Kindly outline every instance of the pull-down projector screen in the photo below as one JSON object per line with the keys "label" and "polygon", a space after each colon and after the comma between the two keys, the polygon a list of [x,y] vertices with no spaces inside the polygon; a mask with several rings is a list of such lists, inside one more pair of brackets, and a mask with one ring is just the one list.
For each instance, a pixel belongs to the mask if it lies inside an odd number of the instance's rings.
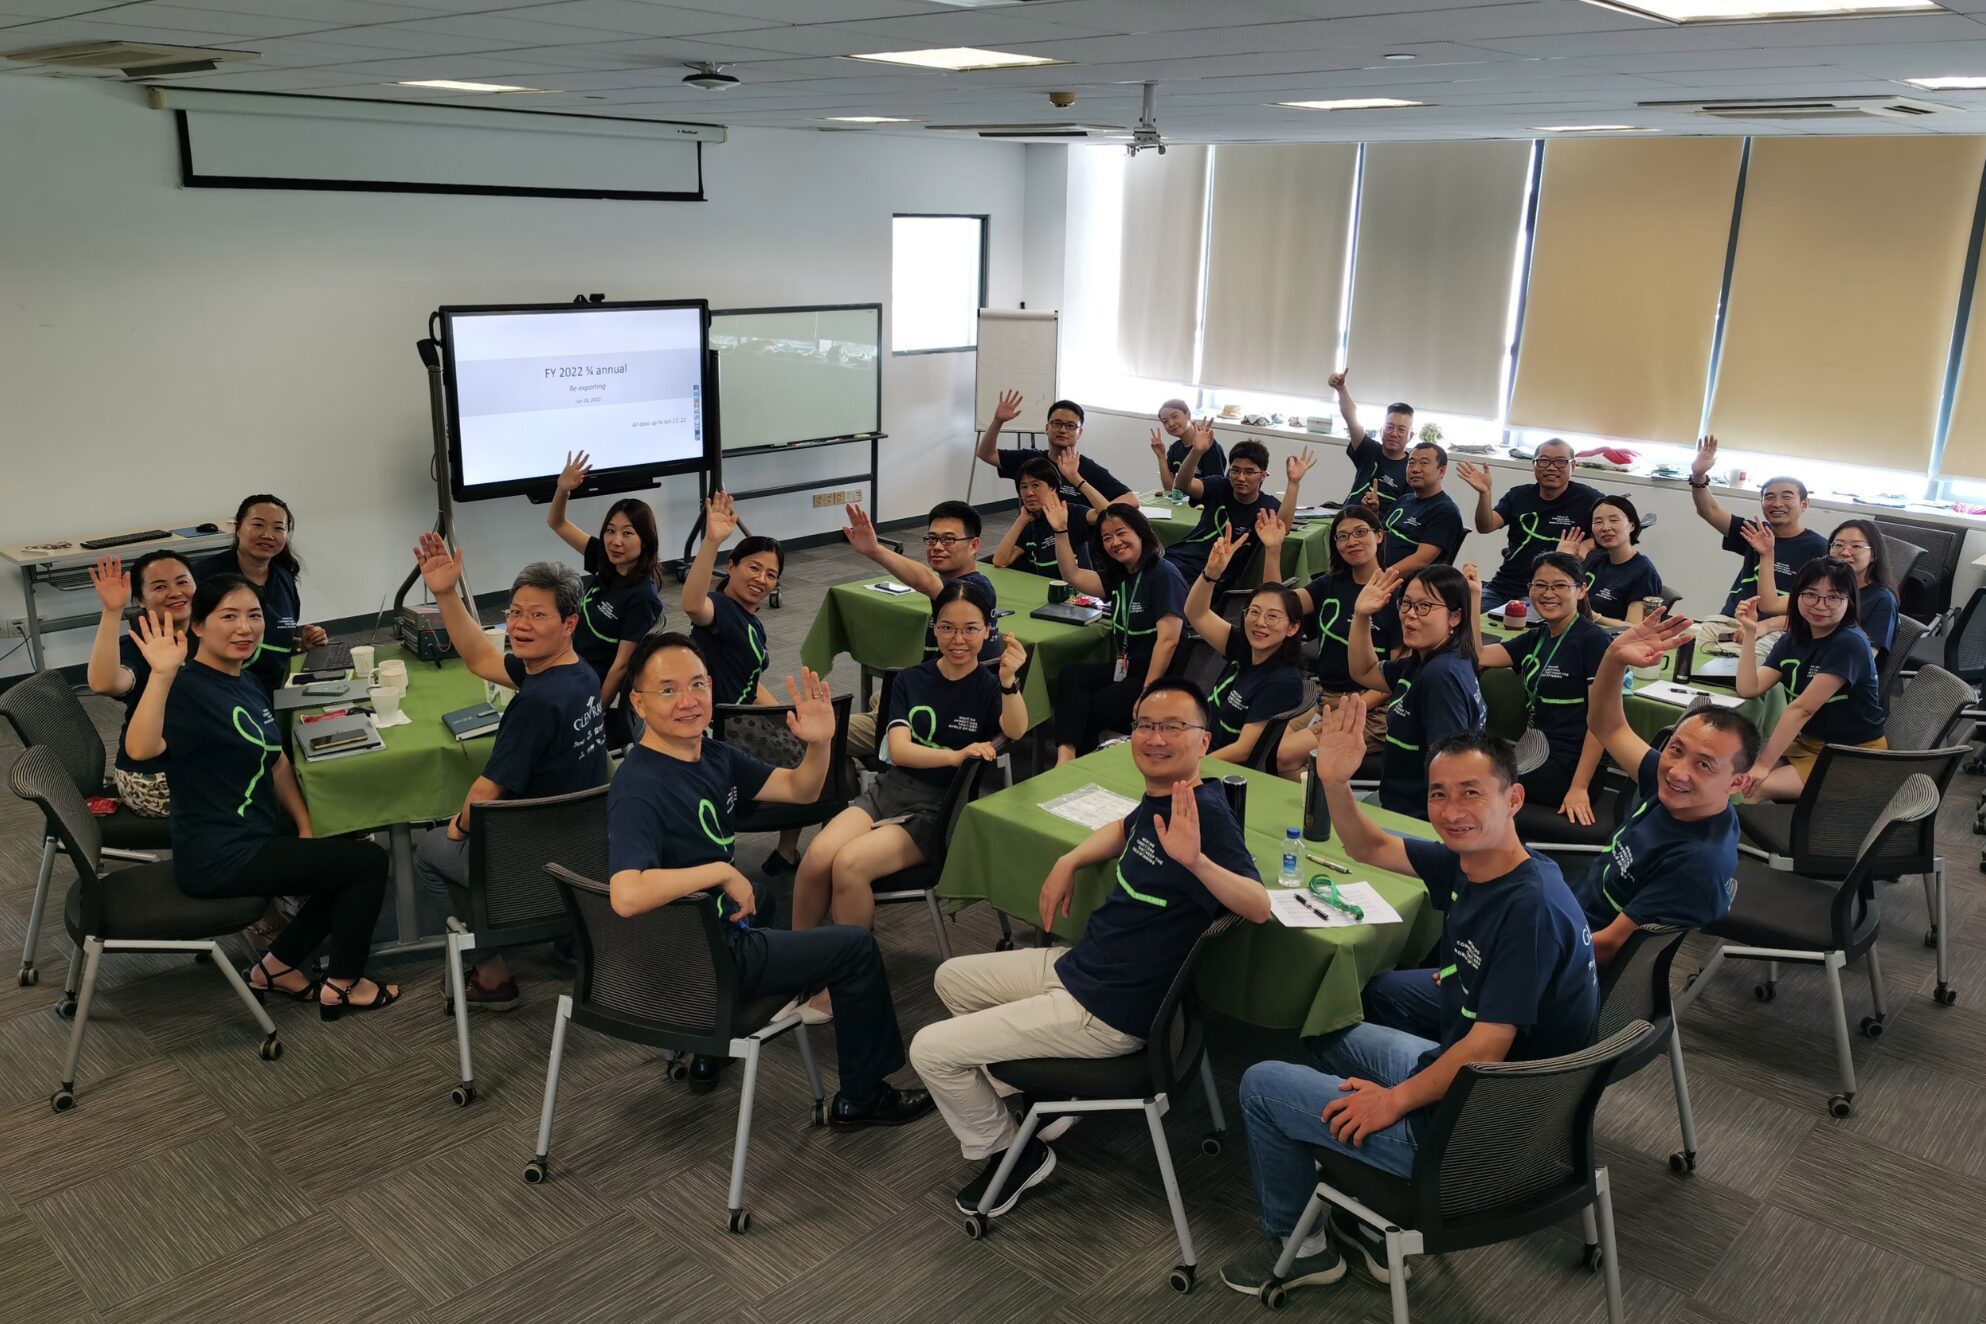
{"label": "pull-down projector screen", "polygon": [[587,452],[597,477],[619,474],[646,477],[697,471],[709,464],[704,421],[707,308],[701,300],[662,303],[504,307],[447,307],[440,309],[453,494],[463,501],[543,490],[558,476],[568,453]]}
{"label": "pull-down projector screen", "polygon": [[563,114],[337,98],[152,89],[152,106],[177,112],[183,184],[188,187],[335,189],[655,200],[702,200],[700,142],[724,140],[718,127]]}

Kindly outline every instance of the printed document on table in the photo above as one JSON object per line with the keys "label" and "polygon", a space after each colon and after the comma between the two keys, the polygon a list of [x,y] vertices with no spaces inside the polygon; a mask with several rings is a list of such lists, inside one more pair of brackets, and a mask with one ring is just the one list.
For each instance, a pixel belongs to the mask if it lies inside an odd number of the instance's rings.
{"label": "printed document on table", "polygon": [[1140,505],[1139,510],[1149,521],[1171,521],[1174,513],[1172,507],[1154,507]]}
{"label": "printed document on table", "polygon": [[1272,916],[1287,927],[1306,928],[1349,927],[1365,924],[1377,925],[1401,922],[1401,916],[1368,882],[1356,882],[1338,885],[1339,899],[1363,910],[1363,919],[1355,919],[1302,889],[1279,890],[1271,888]]}
{"label": "printed document on table", "polygon": [[1137,801],[1107,790],[1092,782],[1071,792],[1039,804],[1041,809],[1090,830],[1121,821],[1138,807]]}

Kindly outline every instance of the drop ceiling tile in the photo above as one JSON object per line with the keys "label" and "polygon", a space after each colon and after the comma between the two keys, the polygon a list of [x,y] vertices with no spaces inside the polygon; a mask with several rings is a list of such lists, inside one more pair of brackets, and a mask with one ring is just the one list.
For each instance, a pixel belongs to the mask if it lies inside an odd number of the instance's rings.
{"label": "drop ceiling tile", "polygon": [[[187,11],[213,11],[296,19],[308,22],[315,30],[438,16],[445,12],[425,4],[380,3],[376,0],[182,0],[180,7]],[[14,0],[0,0],[0,7],[18,2]]]}
{"label": "drop ceiling tile", "polygon": [[1583,59],[1588,57],[1659,52],[1729,51],[1735,48],[1726,28],[1667,28],[1647,30],[1542,35],[1476,39],[1471,45],[1534,59]]}
{"label": "drop ceiling tile", "polygon": [[1826,48],[1813,51],[1777,51],[1791,63],[1809,58],[1877,77],[1900,78],[1935,76],[1941,74],[1986,74],[1986,28],[1980,28],[1978,40],[1958,40],[1941,42],[1927,48],[1913,45],[1879,44]]}
{"label": "drop ceiling tile", "polygon": [[694,35],[778,27],[769,21],[738,18],[724,19],[706,12],[629,0],[565,0],[561,3],[531,5],[503,10],[501,17],[506,20],[541,21],[552,25],[636,35],[661,37]]}
{"label": "drop ceiling tile", "polygon": [[354,34],[363,33],[390,36],[409,33],[443,38],[472,40],[486,43],[486,48],[568,44],[588,39],[586,34],[575,37],[569,25],[509,18],[507,11],[492,13],[451,15],[349,30]]}
{"label": "drop ceiling tile", "polygon": [[1747,24],[1725,28],[1733,45],[1757,48],[1814,48],[1904,42],[1921,45],[1978,39],[1983,29],[1978,22],[1956,13],[1929,13],[1920,15]]}
{"label": "drop ceiling tile", "polygon": [[1037,3],[1030,12],[1050,21],[1077,25],[1107,32],[1150,33],[1281,22],[1311,16],[1281,0],[1127,0],[1057,0],[1053,3]]}
{"label": "drop ceiling tile", "polygon": [[684,7],[705,10],[723,16],[736,16],[788,23],[824,23],[927,15],[932,12],[930,0],[707,0]]}
{"label": "drop ceiling tile", "polygon": [[212,29],[166,28],[121,21],[99,21],[65,18],[48,20],[31,20],[15,26],[0,28],[0,53],[74,42],[122,39],[171,45],[222,45],[241,41],[239,34]]}
{"label": "drop ceiling tile", "polygon": [[1457,10],[1397,15],[1404,28],[1428,39],[1464,42],[1478,42],[1502,38],[1616,31],[1656,30],[1666,25],[1576,0],[1525,0],[1521,3],[1492,4]]}
{"label": "drop ceiling tile", "polygon": [[0,6],[0,24],[14,24],[38,19],[72,17],[104,8],[105,0],[5,0]]}

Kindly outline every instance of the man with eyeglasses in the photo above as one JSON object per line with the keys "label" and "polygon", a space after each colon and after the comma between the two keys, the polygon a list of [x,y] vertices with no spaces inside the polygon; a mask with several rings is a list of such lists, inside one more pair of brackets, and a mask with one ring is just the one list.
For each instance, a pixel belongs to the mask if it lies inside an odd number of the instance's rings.
{"label": "man with eyeglasses", "polygon": [[1434,442],[1422,442],[1412,448],[1405,473],[1409,491],[1384,515],[1385,535],[1381,547],[1381,565],[1406,577],[1431,564],[1451,565],[1465,536],[1459,507],[1443,490],[1448,460],[1446,449]]}
{"label": "man with eyeglasses", "polygon": [[[911,1043],[910,1058],[969,1161],[985,1161],[981,1173],[958,1193],[955,1204],[963,1214],[977,1211],[1019,1130],[986,1066],[1019,1057],[1104,1058],[1140,1052],[1163,998],[1196,940],[1225,909],[1258,924],[1270,918],[1270,903],[1249,847],[1219,785],[1199,781],[1200,762],[1209,748],[1209,714],[1205,698],[1189,681],[1166,677],[1147,688],[1134,711],[1130,752],[1146,787],[1142,800],[1128,817],[1100,828],[1056,861],[1042,887],[1038,914],[1044,931],[1070,915],[1077,871],[1114,865],[1114,885],[1071,947],[1041,947],[952,958],[939,967],[934,985],[953,1017],[924,1027]],[[1056,1166],[1050,1143],[1074,1125],[1075,1115],[1062,1113],[1032,1136],[1005,1184],[987,1204],[995,1218],[1011,1210],[1024,1191],[1046,1179]]]}
{"label": "man with eyeglasses", "polygon": [[[1761,511],[1772,538],[1776,582],[1789,584],[1809,561],[1825,557],[1829,541],[1817,532],[1804,528],[1803,517],[1808,507],[1808,491],[1803,481],[1788,475],[1769,478],[1761,488]],[[1748,525],[1756,531],[1756,522],[1741,520],[1723,508],[1710,491],[1710,471],[1715,465],[1719,443],[1715,435],[1700,439],[1688,479],[1694,508],[1700,517],[1723,536],[1723,549],[1741,555],[1741,565],[1722,608],[1724,616],[1735,616],[1740,601],[1758,594],[1760,555],[1747,536]]]}
{"label": "man with eyeglasses", "polygon": [[1377,441],[1360,425],[1355,404],[1347,387],[1347,373],[1339,372],[1328,377],[1328,383],[1338,396],[1339,410],[1349,438],[1345,453],[1355,466],[1354,484],[1343,501],[1345,505],[1364,504],[1383,516],[1407,491],[1408,444],[1411,440],[1415,411],[1409,403],[1396,402],[1388,406],[1382,431]]}
{"label": "man with eyeglasses", "polygon": [[1597,488],[1569,480],[1574,458],[1572,445],[1555,437],[1539,446],[1533,460],[1534,483],[1514,485],[1491,506],[1491,473],[1487,466],[1462,461],[1458,466],[1461,476],[1478,493],[1473,521],[1477,533],[1488,534],[1505,528],[1508,542],[1502,564],[1482,589],[1482,609],[1489,612],[1523,595],[1536,556],[1556,550],[1562,538],[1572,532],[1588,533],[1594,504],[1604,495]]}
{"label": "man with eyeglasses", "polygon": [[[444,932],[449,916],[468,921],[469,836],[477,803],[509,798],[535,798],[569,793],[600,785],[609,777],[599,679],[573,648],[584,586],[571,568],[550,561],[529,564],[516,576],[506,617],[508,654],[485,634],[458,591],[464,554],[450,552],[439,534],[423,534],[416,552],[423,580],[438,605],[455,650],[472,674],[516,693],[503,712],[485,765],[451,822],[424,834],[414,861],[422,933]],[[520,1002],[519,989],[499,954],[480,961],[466,952],[466,1004],[471,1010],[508,1011]]]}
{"label": "man with eyeglasses", "polygon": [[[1296,505],[1301,478],[1315,462],[1308,450],[1302,457],[1291,456],[1283,500],[1262,491],[1269,465],[1269,452],[1263,443],[1250,437],[1234,445],[1225,477],[1201,478],[1196,471],[1178,481],[1175,491],[1184,492],[1201,511],[1196,527],[1164,553],[1189,583],[1206,568],[1209,552],[1217,540],[1230,534],[1250,540],[1232,563],[1239,578],[1245,581],[1243,570],[1258,549],[1253,540],[1259,514],[1266,512],[1276,515],[1287,531]],[[1195,434],[1192,445],[1195,456],[1212,443],[1212,430]],[[1181,465],[1182,474],[1191,466],[1197,471],[1197,459]]]}
{"label": "man with eyeglasses", "polygon": [[[1137,505],[1137,496],[1104,466],[1078,451],[1086,416],[1081,406],[1071,400],[1059,400],[1050,405],[1045,422],[1049,443],[1048,458],[1060,476],[1059,495],[1073,510],[1085,511],[1092,524],[1103,509],[1113,503]],[[1002,392],[992,417],[977,445],[977,458],[994,466],[1001,479],[1016,480],[1025,461],[1042,453],[1027,448],[997,448],[1001,428],[1019,416],[1023,399],[1021,392],[1010,390]]]}

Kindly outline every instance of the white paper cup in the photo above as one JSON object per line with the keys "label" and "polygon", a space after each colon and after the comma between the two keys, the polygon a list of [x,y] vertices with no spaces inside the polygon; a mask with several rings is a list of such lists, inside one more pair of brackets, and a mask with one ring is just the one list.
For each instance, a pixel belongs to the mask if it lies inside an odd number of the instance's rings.
{"label": "white paper cup", "polygon": [[362,645],[351,648],[351,656],[354,679],[364,684],[371,684],[374,677],[376,650],[373,645]]}
{"label": "white paper cup", "polygon": [[391,659],[378,665],[376,681],[379,686],[393,688],[399,695],[405,695],[408,686],[407,667],[404,660]]}
{"label": "white paper cup", "polygon": [[378,716],[383,719],[390,719],[398,716],[402,696],[399,690],[385,686],[374,686],[369,691],[369,698]]}

